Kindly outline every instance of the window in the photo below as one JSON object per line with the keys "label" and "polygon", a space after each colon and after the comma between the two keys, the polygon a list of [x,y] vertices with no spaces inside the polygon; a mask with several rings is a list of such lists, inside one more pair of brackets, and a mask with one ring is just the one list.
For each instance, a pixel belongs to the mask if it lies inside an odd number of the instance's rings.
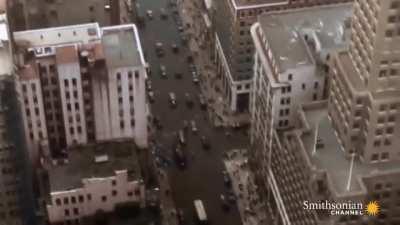
{"label": "window", "polygon": [[302,85],[302,89],[305,90],[306,88],[306,84],[304,82]]}
{"label": "window", "polygon": [[116,196],[117,195],[117,191],[116,190],[112,190],[112,196]]}
{"label": "window", "polygon": [[392,37],[393,35],[393,30],[389,29],[387,31],[386,29],[385,36],[388,37]]}
{"label": "window", "polygon": [[386,129],[386,133],[391,134],[393,134],[394,130],[394,128],[393,127],[389,127]]}
{"label": "window", "polygon": [[313,99],[315,102],[318,98],[317,93],[314,93],[313,95]]}
{"label": "window", "polygon": [[107,200],[107,196],[102,196],[101,198],[102,202],[106,202]]}
{"label": "window", "polygon": [[377,161],[378,159],[378,154],[372,154],[371,159],[371,161]]}
{"label": "window", "polygon": [[139,78],[139,72],[138,71],[134,71],[135,75],[135,78]]}
{"label": "window", "polygon": [[77,81],[76,78],[73,78],[72,80],[73,86],[76,86],[77,85]]}
{"label": "window", "polygon": [[395,117],[396,116],[393,115],[389,116],[388,121],[390,122],[394,122],[395,121]]}
{"label": "window", "polygon": [[84,198],[83,195],[79,195],[78,198],[79,203],[80,203],[84,202]]}
{"label": "window", "polygon": [[69,200],[66,196],[63,200],[64,205],[65,204],[69,204]]}
{"label": "window", "polygon": [[69,80],[65,79],[64,80],[64,86],[67,87],[69,86]]}
{"label": "window", "polygon": [[73,211],[74,215],[79,215],[79,209],[77,208],[73,208]]}
{"label": "window", "polygon": [[129,191],[128,193],[127,191],[127,195],[130,197],[133,196],[133,192]]}
{"label": "window", "polygon": [[76,198],[77,197],[73,196],[71,198],[71,203],[74,204],[76,203]]}
{"label": "window", "polygon": [[131,71],[129,71],[128,74],[128,78],[131,79],[132,77],[133,76]]}
{"label": "window", "polygon": [[388,160],[389,158],[389,153],[387,152],[383,152],[381,155],[381,159],[384,160]]}
{"label": "window", "polygon": [[116,180],[112,180],[112,186],[116,186]]}
{"label": "window", "polygon": [[92,197],[91,194],[87,194],[87,200],[90,201],[91,201]]}
{"label": "window", "polygon": [[288,74],[288,79],[290,82],[293,78],[293,74]]}
{"label": "window", "polygon": [[70,214],[69,209],[65,209],[64,212],[65,216],[69,216]]}
{"label": "window", "polygon": [[314,89],[318,89],[319,85],[320,84],[316,81],[315,83],[314,81]]}
{"label": "window", "polygon": [[384,144],[386,146],[387,146],[391,145],[391,141],[389,139],[385,139]]}
{"label": "window", "polygon": [[124,129],[125,125],[124,126],[124,121],[121,120],[120,123],[120,129]]}
{"label": "window", "polygon": [[55,201],[57,206],[60,206],[61,204],[61,200],[57,198],[56,201]]}
{"label": "window", "polygon": [[134,192],[135,196],[139,196],[141,192],[140,189],[141,188],[136,188]]}
{"label": "window", "polygon": [[117,76],[117,80],[121,80],[121,75],[118,71]]}

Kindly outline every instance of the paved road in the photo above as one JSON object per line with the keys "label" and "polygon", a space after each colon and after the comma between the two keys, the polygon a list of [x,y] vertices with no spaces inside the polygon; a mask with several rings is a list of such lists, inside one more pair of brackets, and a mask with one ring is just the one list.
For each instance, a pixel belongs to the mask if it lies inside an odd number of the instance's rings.
{"label": "paved road", "polygon": [[[185,215],[185,219],[191,221],[194,216],[193,200],[202,198],[210,221],[220,225],[241,225],[239,214],[236,207],[227,213],[222,210],[219,196],[226,191],[223,182],[222,170],[224,170],[222,159],[224,151],[234,148],[242,148],[247,146],[247,137],[241,132],[233,132],[231,137],[225,136],[225,130],[213,128],[207,117],[207,113],[200,109],[197,99],[199,88],[193,84],[186,58],[189,51],[180,44],[179,32],[171,15],[170,9],[166,5],[167,0],[140,0],[141,10],[153,10],[154,20],[146,19],[146,27],[140,30],[141,41],[152,70],[151,79],[156,101],[152,106],[153,115],[158,116],[163,124],[164,128],[156,134],[156,139],[160,143],[163,155],[167,158],[172,159],[172,147],[176,131],[182,128],[184,120],[195,120],[199,131],[199,135],[194,135],[189,132],[186,150],[188,157],[188,167],[184,170],[178,169],[174,163],[168,169],[174,199],[178,208],[183,208]],[[200,146],[200,135],[209,136],[212,147],[211,151],[204,151]],[[167,54],[159,59],[155,54],[154,46],[157,41],[162,41]],[[168,101],[168,94],[171,90],[176,93],[178,106],[175,110],[171,108]],[[184,102],[184,93],[190,93],[196,103],[193,109],[188,109]],[[168,79],[161,79],[159,75],[159,67],[161,63],[167,67]],[[169,18],[161,21],[159,10],[162,6],[169,11]],[[170,47],[172,43],[177,43],[181,49],[179,54],[173,54]],[[184,77],[180,81],[172,75],[176,72],[182,72]]]}

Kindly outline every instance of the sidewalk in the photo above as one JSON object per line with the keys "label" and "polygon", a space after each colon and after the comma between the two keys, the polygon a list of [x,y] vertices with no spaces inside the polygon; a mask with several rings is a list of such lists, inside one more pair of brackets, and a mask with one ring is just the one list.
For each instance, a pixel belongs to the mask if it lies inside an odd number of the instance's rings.
{"label": "sidewalk", "polygon": [[202,17],[202,11],[196,3],[196,1],[182,0],[178,1],[178,10],[184,24],[190,24],[190,28],[186,28],[185,33],[189,35],[189,48],[192,53],[197,53],[194,59],[195,63],[201,71],[201,91],[208,101],[210,118],[212,118],[215,126],[232,126],[238,122],[242,121],[242,117],[233,114],[224,100],[221,92],[222,90],[222,82],[218,80],[216,71],[218,71],[210,57],[210,53],[215,49],[205,48],[201,48],[198,40],[197,39],[202,31],[199,24]]}
{"label": "sidewalk", "polygon": [[163,223],[163,225],[178,225],[178,223],[175,205],[171,195],[171,189],[167,173],[164,170],[160,169],[158,171],[158,177],[160,188],[160,206]]}
{"label": "sidewalk", "polygon": [[267,214],[266,216],[267,209],[264,203],[260,199],[257,193],[256,186],[254,182],[254,176],[248,167],[247,162],[247,152],[246,148],[241,150],[233,150],[227,153],[227,157],[224,161],[228,173],[231,178],[232,182],[232,186],[236,196],[238,196],[237,201],[238,208],[241,215],[243,225],[262,225],[266,224],[267,220]]}

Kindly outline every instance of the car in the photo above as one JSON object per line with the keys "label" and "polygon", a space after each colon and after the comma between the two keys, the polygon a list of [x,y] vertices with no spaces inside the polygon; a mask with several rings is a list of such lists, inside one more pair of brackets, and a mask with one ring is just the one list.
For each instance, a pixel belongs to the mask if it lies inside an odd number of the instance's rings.
{"label": "car", "polygon": [[195,84],[199,84],[199,80],[197,76],[193,76],[192,79],[193,83]]}
{"label": "car", "polygon": [[151,80],[146,80],[146,87],[147,91],[152,91],[152,85]]}
{"label": "car", "polygon": [[149,91],[148,94],[148,98],[150,102],[150,103],[154,103],[155,99],[154,96],[154,92],[153,91]]}
{"label": "car", "polygon": [[223,171],[223,178],[225,186],[230,187],[232,186],[232,182],[230,177],[227,171]]}
{"label": "car", "polygon": [[186,145],[185,136],[184,132],[183,130],[179,130],[177,134],[178,143],[183,146]]}
{"label": "car", "polygon": [[162,125],[160,121],[160,118],[156,116],[154,117],[153,118],[153,123],[157,129],[162,129]]}
{"label": "car", "polygon": [[162,78],[167,78],[167,76],[166,67],[164,65],[160,65],[160,74]]}
{"label": "car", "polygon": [[192,119],[190,123],[191,125],[191,129],[194,134],[196,134],[198,131],[196,124],[197,123],[193,120]]}
{"label": "car", "polygon": [[[179,32],[183,32],[184,31],[184,27],[182,25],[179,25],[179,23],[178,23],[178,30]],[[181,24],[181,23],[180,23]]]}
{"label": "car", "polygon": [[192,108],[193,106],[193,102],[189,93],[185,93],[185,98],[186,104],[188,108]]}
{"label": "car", "polygon": [[164,55],[164,51],[162,42],[156,42],[155,46],[155,50],[158,57],[162,57]]}
{"label": "car", "polygon": [[203,149],[206,149],[207,150],[211,148],[210,142],[209,141],[206,136],[202,136],[200,140],[202,145]]}
{"label": "car", "polygon": [[236,203],[236,196],[232,190],[229,190],[227,193],[227,197],[229,202],[233,204]]}
{"label": "car", "polygon": [[182,79],[182,75],[183,77],[182,73],[176,72],[175,74],[175,78],[178,79]]}
{"label": "car", "polygon": [[227,211],[230,209],[230,205],[229,205],[227,200],[224,194],[221,194],[220,197],[221,202],[222,206],[223,209]]}
{"label": "car", "polygon": [[184,213],[182,209],[178,209],[177,211],[177,215],[178,223],[179,225],[183,225],[185,224]]}
{"label": "car", "polygon": [[160,12],[161,19],[167,19],[168,17],[167,11],[163,8],[162,9],[161,7]]}
{"label": "car", "polygon": [[182,169],[186,167],[186,163],[187,163],[186,157],[183,151],[179,145],[178,144],[174,151],[174,154],[177,165],[181,168],[182,168]]}
{"label": "car", "polygon": [[199,99],[200,107],[202,110],[206,110],[207,108],[207,104],[205,98],[202,94],[199,94]]}
{"label": "car", "polygon": [[172,43],[171,48],[174,53],[178,53],[179,52],[179,48],[177,44],[173,44]]}
{"label": "car", "polygon": [[149,19],[153,19],[153,11],[151,10],[147,10],[146,13]]}
{"label": "car", "polygon": [[169,95],[169,100],[172,107],[176,107],[177,103],[176,101],[176,97],[174,92],[170,92]]}

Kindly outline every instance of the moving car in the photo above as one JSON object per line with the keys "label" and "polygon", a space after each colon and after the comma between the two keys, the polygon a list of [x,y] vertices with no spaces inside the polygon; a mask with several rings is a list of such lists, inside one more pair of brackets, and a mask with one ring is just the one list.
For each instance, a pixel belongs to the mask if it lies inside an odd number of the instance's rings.
{"label": "moving car", "polygon": [[202,145],[203,149],[206,149],[207,150],[211,148],[211,146],[209,140],[205,137],[207,136],[202,136],[200,140]]}
{"label": "moving car", "polygon": [[174,92],[170,92],[169,95],[169,100],[172,107],[176,107],[177,103],[176,101],[176,97]]}
{"label": "moving car", "polygon": [[177,44],[172,44],[171,46],[172,50],[174,53],[178,53],[179,51],[179,46],[178,48]]}
{"label": "moving car", "polygon": [[189,93],[185,93],[185,99],[187,107],[192,108],[193,106],[193,102],[191,97]]}
{"label": "moving car", "polygon": [[148,94],[148,98],[150,102],[150,103],[154,103],[155,99],[154,96],[154,92],[153,91],[149,91]]}
{"label": "moving car", "polygon": [[163,44],[161,42],[157,42],[155,45],[155,50],[158,57],[162,57],[164,54]]}
{"label": "moving car", "polygon": [[207,104],[205,98],[202,94],[199,94],[199,99],[200,107],[202,110],[206,110],[207,108]]}
{"label": "moving car", "polygon": [[183,151],[179,145],[177,145],[177,147],[175,149],[174,154],[177,165],[181,168],[182,168],[182,169],[186,167],[186,157]]}
{"label": "moving car", "polygon": [[146,13],[149,19],[153,19],[153,14],[152,10],[147,10]]}
{"label": "moving car", "polygon": [[194,204],[196,215],[196,219],[199,224],[207,224],[208,222],[208,220],[204,205],[203,204],[202,200],[196,199],[195,201],[194,199]]}
{"label": "moving car", "polygon": [[178,131],[177,136],[179,144],[184,145],[186,145],[185,136],[184,132],[182,131],[184,130],[179,130],[179,133]]}
{"label": "moving car", "polygon": [[191,120],[190,124],[191,122],[191,129],[194,134],[196,134],[198,131],[196,124],[197,123],[193,120]]}
{"label": "moving car", "polygon": [[163,8],[162,9],[161,7],[160,12],[161,19],[167,19],[168,17],[167,11]]}
{"label": "moving car", "polygon": [[226,211],[227,211],[231,208],[230,207],[226,198],[224,194],[221,194],[220,197],[221,202],[222,206],[222,208]]}
{"label": "moving car", "polygon": [[166,67],[164,65],[160,65],[160,73],[162,78],[167,78],[167,76]]}
{"label": "moving car", "polygon": [[194,84],[199,84],[199,80],[197,75],[196,74],[192,74],[193,76],[192,75],[192,80]]}
{"label": "moving car", "polygon": [[227,187],[231,187],[232,183],[231,179],[227,171],[223,171],[223,177],[224,183]]}

